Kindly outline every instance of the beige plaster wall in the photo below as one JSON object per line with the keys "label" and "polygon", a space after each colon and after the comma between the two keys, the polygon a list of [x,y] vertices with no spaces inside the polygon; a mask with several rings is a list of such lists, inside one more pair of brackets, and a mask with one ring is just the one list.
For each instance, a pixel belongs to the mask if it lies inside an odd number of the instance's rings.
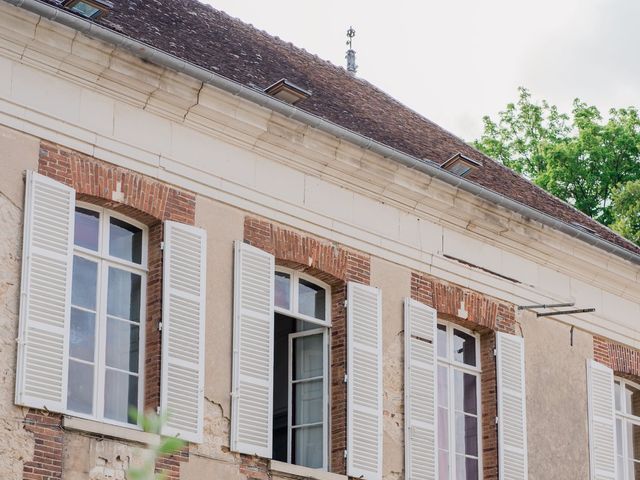
{"label": "beige plaster wall", "polygon": [[16,355],[16,339],[18,335],[18,322],[22,240],[24,192],[23,171],[27,169],[37,169],[39,143],[36,139],[0,126],[0,301],[0,471],[2,480],[15,480],[22,479],[23,462],[32,458],[34,442],[32,435],[24,430],[23,422],[26,409],[14,406]]}
{"label": "beige plaster wall", "polygon": [[64,440],[63,457],[63,479],[68,480],[126,480],[126,469],[141,467],[148,453],[144,450],[142,445],[135,444],[131,445],[125,442],[106,438],[98,438],[76,432],[66,431]]}
{"label": "beige plaster wall", "polygon": [[525,341],[525,375],[526,379],[529,467],[529,480],[583,480],[589,477],[588,426],[586,368],[586,359],[592,358],[593,352],[592,336],[578,329],[574,329],[573,346],[570,345],[570,327],[550,318],[537,318],[530,312],[520,318]]}
{"label": "beige plaster wall", "polygon": [[181,466],[182,478],[187,480],[204,478],[202,472],[207,472],[208,478],[238,478],[237,456],[229,453],[230,435],[232,355],[233,310],[233,241],[243,239],[245,213],[239,210],[198,195],[196,202],[196,225],[207,230],[207,293],[205,355],[205,397],[204,442],[191,448],[191,457],[189,462]]}
{"label": "beige plaster wall", "polygon": [[383,388],[384,392],[383,409],[383,478],[387,480],[403,478],[404,470],[404,360],[404,339],[403,304],[404,299],[410,295],[411,272],[407,269],[389,262],[374,257],[371,261],[371,284],[381,289],[383,310],[382,320],[383,342]]}

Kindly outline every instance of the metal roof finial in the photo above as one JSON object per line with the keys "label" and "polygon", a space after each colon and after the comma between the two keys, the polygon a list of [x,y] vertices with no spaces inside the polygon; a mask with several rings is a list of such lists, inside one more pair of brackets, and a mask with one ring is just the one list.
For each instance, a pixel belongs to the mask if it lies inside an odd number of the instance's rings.
{"label": "metal roof finial", "polygon": [[356,65],[356,61],[355,57],[356,53],[352,46],[352,41],[356,33],[351,25],[347,31],[347,35],[348,39],[346,45],[349,47],[346,53],[347,67],[348,72],[355,74],[357,70],[358,66]]}

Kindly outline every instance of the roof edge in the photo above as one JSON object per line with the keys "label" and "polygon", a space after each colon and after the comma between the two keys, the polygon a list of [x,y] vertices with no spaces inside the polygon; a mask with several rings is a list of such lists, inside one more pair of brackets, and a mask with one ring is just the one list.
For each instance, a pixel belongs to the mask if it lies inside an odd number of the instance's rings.
{"label": "roof edge", "polygon": [[532,219],[584,242],[640,266],[640,255],[585,231],[543,212],[442,169],[434,162],[419,159],[289,104],[260,91],[253,89],[149,45],[114,31],[54,6],[35,0],[3,0],[8,3],[69,27],[87,35],[125,49],[137,56],[163,67],[180,72],[298,121],[397,162],[409,168],[417,170],[471,194]]}

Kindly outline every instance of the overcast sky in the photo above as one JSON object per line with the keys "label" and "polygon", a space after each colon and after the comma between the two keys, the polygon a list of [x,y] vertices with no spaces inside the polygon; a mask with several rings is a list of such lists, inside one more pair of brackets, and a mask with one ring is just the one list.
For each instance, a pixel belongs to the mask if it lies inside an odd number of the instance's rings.
{"label": "overcast sky", "polygon": [[482,115],[494,115],[510,101],[515,100],[518,86],[528,87],[537,100],[545,98],[567,112],[575,96],[606,111],[611,107],[640,106],[640,0],[538,0],[534,2],[517,0],[412,0],[379,1],[351,0],[270,0],[205,0],[211,5],[334,63],[344,65],[346,30],[351,24],[356,29],[354,48],[357,52],[358,74],[418,112],[467,140],[475,139],[482,131]]}

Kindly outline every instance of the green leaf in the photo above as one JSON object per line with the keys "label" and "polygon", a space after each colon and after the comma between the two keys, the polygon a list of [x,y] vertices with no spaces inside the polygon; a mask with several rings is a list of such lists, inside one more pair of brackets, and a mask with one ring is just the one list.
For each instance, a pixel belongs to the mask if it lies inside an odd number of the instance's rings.
{"label": "green leaf", "polygon": [[170,455],[175,453],[181,450],[185,444],[183,440],[176,437],[168,437],[163,440],[156,450],[158,454],[163,455]]}

